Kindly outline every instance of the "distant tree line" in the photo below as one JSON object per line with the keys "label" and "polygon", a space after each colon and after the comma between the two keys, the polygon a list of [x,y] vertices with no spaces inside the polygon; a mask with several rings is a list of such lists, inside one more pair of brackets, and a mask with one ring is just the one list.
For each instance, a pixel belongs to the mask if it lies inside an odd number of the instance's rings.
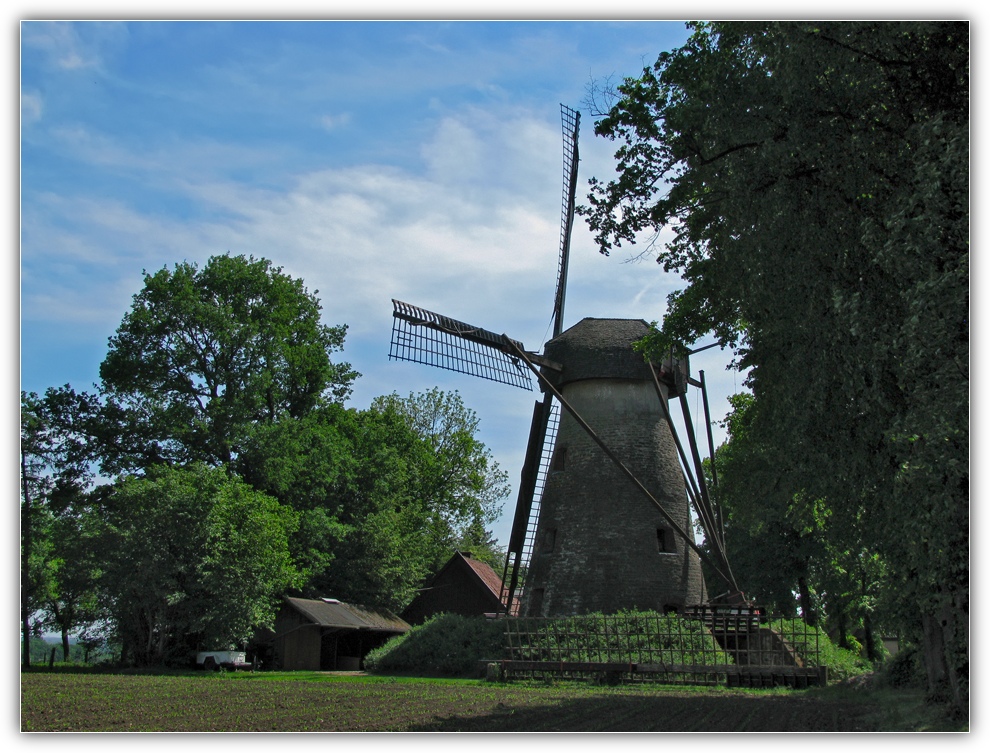
{"label": "distant tree line", "polygon": [[53,642],[47,637],[40,634],[30,639],[29,645],[31,665],[40,666],[51,664],[67,662],[73,664],[103,665],[116,661],[117,656],[114,652],[114,646],[101,638],[89,640],[78,640],[72,639],[68,644],[68,654],[65,653],[65,647],[61,641]]}
{"label": "distant tree line", "polygon": [[[724,22],[695,25],[685,46],[662,55],[638,77],[591,88],[590,103],[600,116],[595,132],[617,143],[617,178],[593,181],[585,214],[603,252],[650,238],[659,264],[682,275],[686,286],[669,297],[666,317],[643,348],[655,357],[711,336],[736,352],[736,366],[749,368],[749,395],[735,397],[727,426],[730,438],[714,459],[720,500],[727,511],[726,538],[738,581],[756,599],[812,620],[826,620],[845,637],[857,625],[873,636],[881,625],[921,648],[931,698],[965,712],[969,699],[969,26],[956,22]],[[658,244],[660,231],[669,232],[670,243]]]}
{"label": "distant tree line", "polygon": [[145,275],[144,284],[110,342],[94,392],[78,392],[69,385],[21,395],[22,621],[24,666],[31,663],[31,638],[43,630],[61,634],[65,657],[70,655],[69,635],[113,640],[127,664],[184,663],[193,649],[235,647],[272,622],[281,595],[324,596],[397,610],[405,606],[423,580],[460,547],[496,564],[502,554],[490,531],[507,493],[506,476],[477,437],[478,419],[457,394],[434,390],[406,397],[384,395],[363,411],[344,406],[358,373],[332,356],[343,349],[346,327],[322,325],[318,298],[266,259],[228,255],[212,257],[204,267],[185,262]]}

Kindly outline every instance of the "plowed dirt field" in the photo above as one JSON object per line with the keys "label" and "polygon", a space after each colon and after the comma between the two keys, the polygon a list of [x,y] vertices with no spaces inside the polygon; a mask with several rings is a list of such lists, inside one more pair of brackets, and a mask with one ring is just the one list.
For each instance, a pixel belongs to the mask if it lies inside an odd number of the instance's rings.
{"label": "plowed dirt field", "polygon": [[865,699],[836,699],[817,691],[731,691],[724,689],[551,687],[487,684],[480,682],[415,682],[386,678],[322,677],[311,675],[296,680],[289,673],[226,676],[205,674],[167,675],[32,673],[22,674],[21,731],[324,731],[635,732],[723,731],[727,732],[872,731],[876,707]]}

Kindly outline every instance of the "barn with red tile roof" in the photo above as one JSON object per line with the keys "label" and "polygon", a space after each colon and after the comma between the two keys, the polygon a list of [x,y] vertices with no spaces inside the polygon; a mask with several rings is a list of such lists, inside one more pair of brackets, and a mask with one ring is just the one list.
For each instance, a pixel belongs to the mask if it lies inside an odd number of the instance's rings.
{"label": "barn with red tile roof", "polygon": [[411,624],[420,624],[430,617],[440,613],[450,613],[468,616],[492,615],[502,611],[501,599],[502,579],[489,565],[473,558],[471,552],[456,552],[451,558],[427,583],[402,613],[402,617]]}

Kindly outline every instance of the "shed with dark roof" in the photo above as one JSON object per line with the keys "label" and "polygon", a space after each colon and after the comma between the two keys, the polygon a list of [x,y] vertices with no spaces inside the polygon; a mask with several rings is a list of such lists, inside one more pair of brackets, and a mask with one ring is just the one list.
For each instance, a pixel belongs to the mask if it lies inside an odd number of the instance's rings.
{"label": "shed with dark roof", "polygon": [[498,613],[502,608],[501,601],[502,579],[489,565],[473,558],[471,552],[455,552],[448,562],[431,578],[402,613],[403,619],[412,624],[420,624],[436,614],[450,613],[468,616],[478,616]]}
{"label": "shed with dark roof", "polygon": [[360,670],[361,661],[368,652],[385,643],[390,637],[409,631],[410,624],[387,610],[348,604],[332,598],[306,599],[287,597],[276,617],[273,643],[276,666],[282,669],[327,670]]}

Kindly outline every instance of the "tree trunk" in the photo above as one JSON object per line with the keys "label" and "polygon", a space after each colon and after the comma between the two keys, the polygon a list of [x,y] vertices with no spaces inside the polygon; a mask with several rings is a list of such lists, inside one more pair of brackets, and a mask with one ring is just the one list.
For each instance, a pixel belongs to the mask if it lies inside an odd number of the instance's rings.
{"label": "tree trunk", "polygon": [[863,618],[864,640],[866,646],[867,658],[871,663],[876,662],[878,658],[876,648],[874,643],[875,639],[872,623],[871,613],[866,611]]}
{"label": "tree trunk", "polygon": [[798,584],[802,617],[808,626],[815,626],[817,623],[817,618],[813,609],[811,596],[806,576],[802,575],[798,577]]}
{"label": "tree trunk", "polygon": [[953,599],[935,614],[922,614],[923,640],[923,657],[927,679],[929,701],[939,703],[949,703],[954,711],[961,714],[965,713],[969,702],[969,663],[968,606],[965,595],[955,594]]}
{"label": "tree trunk", "polygon": [[23,495],[21,519],[21,593],[22,643],[22,665],[25,669],[30,667],[30,582],[29,569],[30,555],[33,545],[31,519],[31,500],[28,482],[26,458],[22,449],[21,456],[21,466]]}
{"label": "tree trunk", "polygon": [[923,631],[923,649],[922,653],[926,673],[929,696],[936,700],[948,700],[945,696],[949,681],[945,653],[944,637],[937,618],[931,614],[922,614],[921,618]]}
{"label": "tree trunk", "polygon": [[22,607],[22,667],[27,668],[31,667],[30,660],[30,626],[29,617],[26,610]]}
{"label": "tree trunk", "polygon": [[63,656],[63,661],[68,662],[69,660],[70,647],[68,630],[63,626],[61,630],[61,637]]}
{"label": "tree trunk", "polygon": [[850,649],[850,647],[847,636],[847,615],[844,607],[840,612],[837,619],[838,625],[838,646],[844,649]]}

